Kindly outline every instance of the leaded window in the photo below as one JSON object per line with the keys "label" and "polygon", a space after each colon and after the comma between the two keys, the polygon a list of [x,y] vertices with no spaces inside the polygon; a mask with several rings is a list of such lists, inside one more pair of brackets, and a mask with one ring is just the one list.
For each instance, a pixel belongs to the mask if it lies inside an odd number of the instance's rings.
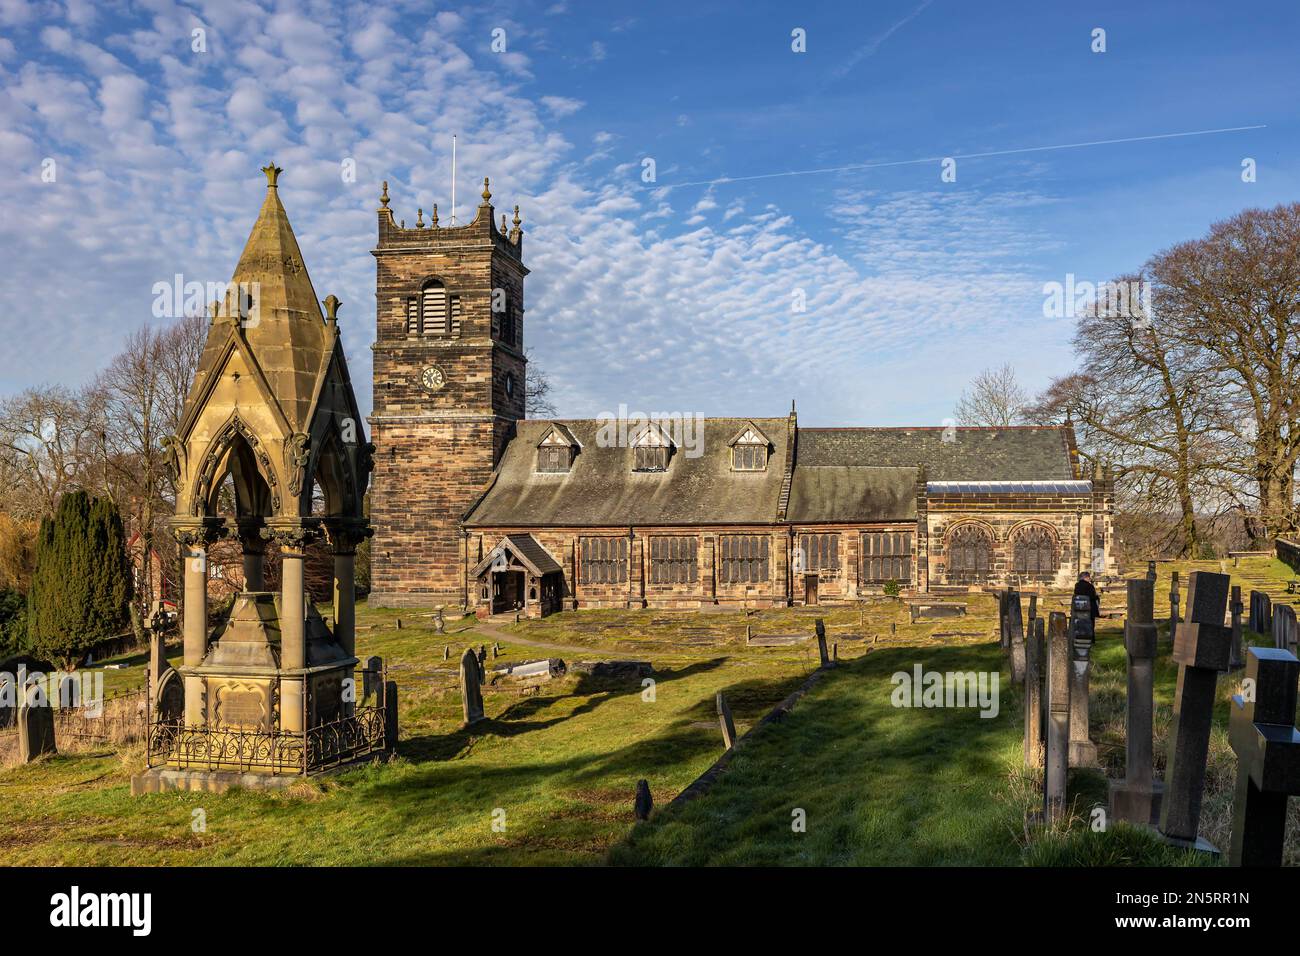
{"label": "leaded window", "polygon": [[721,535],[718,544],[718,577],[721,584],[751,584],[766,583],[769,579],[769,537],[764,535],[741,535]]}
{"label": "leaded window", "polygon": [[571,465],[571,447],[559,445],[557,446],[543,446],[538,448],[538,461],[537,472],[542,473],[566,473],[570,471]]}
{"label": "leaded window", "polygon": [[1014,539],[1014,572],[1021,575],[1054,575],[1058,566],[1056,537],[1051,530],[1041,525],[1030,525],[1017,532]]}
{"label": "leaded window", "polygon": [[619,584],[627,582],[628,548],[628,539],[624,537],[585,537],[580,539],[581,565],[580,584]]}
{"label": "leaded window", "polygon": [[993,542],[988,532],[978,525],[966,524],[958,527],[948,536],[948,571],[950,579],[961,581],[979,581],[988,577],[992,564]]}
{"label": "leaded window", "polygon": [[861,536],[862,570],[862,582],[872,584],[883,584],[894,581],[904,584],[911,584],[913,556],[913,534],[909,532],[864,532]]}
{"label": "leaded window", "polygon": [[801,565],[795,569],[806,572],[825,571],[837,571],[840,567],[838,546],[840,537],[839,533],[805,533],[799,535],[798,545],[800,552],[799,561]]}
{"label": "leaded window", "polygon": [[698,579],[697,538],[684,536],[655,536],[650,538],[650,584],[676,584],[695,583]]}

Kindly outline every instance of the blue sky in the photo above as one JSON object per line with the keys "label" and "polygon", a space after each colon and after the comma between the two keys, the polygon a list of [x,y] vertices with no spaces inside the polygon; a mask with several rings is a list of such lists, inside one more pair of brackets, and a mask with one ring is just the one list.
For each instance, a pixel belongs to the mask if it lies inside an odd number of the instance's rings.
{"label": "blue sky", "polygon": [[[388,179],[395,214],[413,224],[417,207],[449,209],[449,137],[458,133],[462,216],[488,174],[498,208],[522,205],[528,266],[526,337],[565,417],[631,409],[724,415],[782,415],[796,397],[804,424],[941,424],[967,381],[985,367],[1011,361],[1032,390],[1070,369],[1070,321],[1043,317],[1044,283],[1109,279],[1240,209],[1300,199],[1297,125],[1299,5],[1178,2],[1056,4],[943,0],[799,5],[751,2],[383,4],[0,1],[0,341],[0,393],[40,383],[85,381],[151,313],[156,282],[228,280],[261,201],[267,158],[286,168],[280,186],[318,294],[340,296],[346,346],[363,407],[369,408],[370,347],[374,336],[374,213],[380,180]],[[1139,141],[972,158],[972,154],[1118,139]],[[940,158],[957,157],[956,182],[940,182]],[[1155,139],[1138,138],[1249,126],[1263,129]],[[1242,182],[1243,158],[1257,161],[1257,182]],[[791,50],[793,29],[806,30],[806,53]],[[1106,52],[1092,53],[1094,28],[1105,29]],[[642,182],[644,158],[654,158],[656,182]],[[496,30],[504,31],[505,52],[491,50]],[[808,309],[791,309],[800,289]]]}

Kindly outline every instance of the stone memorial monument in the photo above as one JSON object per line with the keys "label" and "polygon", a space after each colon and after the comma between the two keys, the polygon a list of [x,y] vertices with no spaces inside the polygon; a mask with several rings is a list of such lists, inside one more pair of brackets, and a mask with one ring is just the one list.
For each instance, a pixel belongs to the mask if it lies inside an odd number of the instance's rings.
{"label": "stone memorial monument", "polygon": [[472,648],[465,651],[462,657],[460,667],[460,680],[462,693],[464,725],[468,726],[485,719],[481,688],[483,681],[477,656]]}
{"label": "stone memorial monument", "polygon": [[1199,835],[1199,824],[1218,672],[1226,669],[1230,653],[1231,629],[1223,624],[1229,596],[1229,576],[1196,570],[1190,574],[1186,621],[1176,626],[1171,658],[1179,665],[1172,726],[1170,733],[1164,796],[1162,800],[1159,830],[1166,840],[1176,845],[1217,853],[1216,849]]}
{"label": "stone memorial monument", "polygon": [[1090,738],[1089,690],[1092,648],[1095,638],[1091,599],[1082,595],[1072,599],[1070,629],[1071,663],[1069,767],[1097,766],[1097,748]]}
{"label": "stone memorial monument", "polygon": [[1126,752],[1125,779],[1110,782],[1110,813],[1116,819],[1147,825],[1156,825],[1164,786],[1153,777],[1153,677],[1157,643],[1157,627],[1154,621],[1154,582],[1145,578],[1127,580],[1127,612],[1124,635],[1128,664],[1128,686],[1126,716]]}
{"label": "stone memorial monument", "polygon": [[1065,615],[1059,612],[1051,612],[1048,621],[1046,689],[1045,696],[1047,705],[1046,722],[1047,741],[1045,758],[1044,819],[1050,824],[1064,817],[1065,807],[1070,733],[1071,651],[1068,628]]}
{"label": "stone memorial monument", "polygon": [[1044,622],[1036,617],[1030,619],[1030,631],[1026,647],[1025,690],[1024,703],[1024,759],[1026,767],[1036,767],[1041,765],[1043,757],[1042,727],[1043,723],[1043,696],[1042,685],[1044,665]]}
{"label": "stone memorial monument", "polygon": [[1006,604],[1006,616],[1012,680],[1016,684],[1023,683],[1025,676],[1025,640],[1020,591],[1008,590]]}

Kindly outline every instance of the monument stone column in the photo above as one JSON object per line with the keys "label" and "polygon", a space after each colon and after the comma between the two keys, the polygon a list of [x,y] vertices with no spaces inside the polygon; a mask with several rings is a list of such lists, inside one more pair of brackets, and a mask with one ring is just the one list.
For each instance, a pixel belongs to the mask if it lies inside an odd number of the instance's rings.
{"label": "monument stone column", "polygon": [[276,529],[273,534],[281,549],[282,567],[280,628],[281,632],[280,731],[298,733],[303,732],[303,701],[306,661],[306,615],[304,573],[305,549],[312,536],[309,528],[300,526]]}

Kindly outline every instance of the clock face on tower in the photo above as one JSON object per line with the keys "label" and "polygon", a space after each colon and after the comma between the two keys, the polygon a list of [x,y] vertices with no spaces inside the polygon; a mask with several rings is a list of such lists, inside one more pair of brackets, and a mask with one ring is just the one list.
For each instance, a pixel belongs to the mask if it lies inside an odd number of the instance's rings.
{"label": "clock face on tower", "polygon": [[446,378],[442,370],[435,366],[431,366],[424,369],[420,377],[420,381],[423,388],[431,392],[438,390],[446,383]]}

